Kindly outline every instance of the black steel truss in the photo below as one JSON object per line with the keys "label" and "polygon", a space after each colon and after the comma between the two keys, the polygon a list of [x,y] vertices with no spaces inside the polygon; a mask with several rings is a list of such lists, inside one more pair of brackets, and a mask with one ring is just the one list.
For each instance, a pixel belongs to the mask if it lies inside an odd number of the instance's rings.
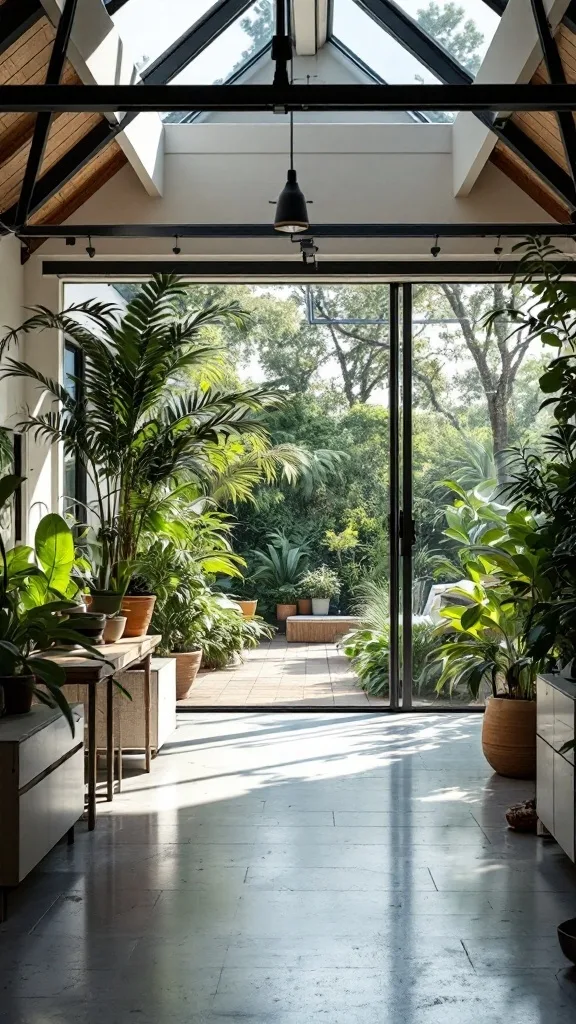
{"label": "black steel truss", "polygon": [[0,26],[0,54],[6,50],[16,42],[20,36],[28,30],[45,14],[39,0],[5,0],[1,7]]}
{"label": "black steel truss", "polygon": [[[436,76],[444,83],[472,85],[474,81],[473,76],[411,18],[391,0],[356,0],[357,4]],[[499,139],[528,165],[546,185],[550,187],[572,210],[576,209],[576,189],[573,176],[568,174],[513,122],[496,120],[488,111],[475,109],[474,113]],[[572,113],[563,112],[562,116],[573,121]],[[513,110],[504,103],[500,110]],[[498,13],[503,13],[504,5]]]}
{"label": "black steel truss", "polygon": [[426,282],[438,280],[507,280],[521,268],[518,260],[481,261],[385,260],[319,260],[317,266],[305,265],[298,259],[282,261],[258,260],[205,260],[156,259],[143,261],[99,259],[72,261],[49,260],[42,263],[43,276],[95,278],[134,279],[151,276],[155,273],[174,273],[199,280],[214,281],[221,279],[282,281],[297,278],[305,279],[312,278],[316,284],[332,278],[365,280],[376,278],[388,280],[395,279],[404,282],[416,279]]}
{"label": "black steel truss", "polygon": [[289,111],[390,111],[431,110],[484,112],[489,111],[576,111],[576,85],[540,84],[457,84],[363,85],[292,85],[281,87],[266,84],[250,85],[55,85],[30,85],[0,86],[0,109],[6,112],[101,112],[111,110],[134,112],[192,110],[213,111],[276,111],[283,114]]}
{"label": "black steel truss", "polygon": [[[37,116],[20,194],[16,216],[17,225],[26,224],[31,201],[37,178],[42,162],[53,117],[51,113],[39,112]],[[60,81],[65,62],[74,18],[79,0],[65,0],[58,24],[47,71],[46,84],[51,85]]]}
{"label": "black steel truss", "polygon": [[[418,223],[412,224],[400,223],[364,224],[352,223],[311,225],[305,234],[320,238],[481,238],[489,237],[520,238],[544,236],[555,237],[576,237],[576,223],[537,223],[478,223],[474,224]],[[279,234],[271,224],[116,224],[28,225],[17,232],[22,239],[41,238],[100,238],[171,238],[177,235],[180,239],[187,238],[274,238],[280,241],[285,240],[287,236]]]}

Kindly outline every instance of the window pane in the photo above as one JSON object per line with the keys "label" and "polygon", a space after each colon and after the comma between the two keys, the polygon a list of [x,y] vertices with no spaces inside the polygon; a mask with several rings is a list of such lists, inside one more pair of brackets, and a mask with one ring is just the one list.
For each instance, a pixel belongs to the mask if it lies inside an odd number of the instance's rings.
{"label": "window pane", "polygon": [[173,80],[173,84],[213,84],[226,81],[232,73],[238,70],[256,53],[271,41],[273,33],[273,7],[272,0],[259,0],[248,9],[245,15],[231,25],[185,68]]}
{"label": "window pane", "polygon": [[[368,15],[361,10],[353,0],[334,0],[333,29],[335,37],[372,69],[388,84],[438,84],[439,80],[397,41],[382,28]],[[427,119],[437,121],[452,121],[454,114],[426,112]]]}
{"label": "window pane", "polygon": [[124,45],[129,49],[132,58],[139,71],[149,65],[200,19],[215,4],[215,0],[164,0],[159,4],[157,0],[129,0],[112,18],[118,30]]}
{"label": "window pane", "polygon": [[67,392],[74,398],[76,394],[76,383],[74,379],[75,375],[75,352],[73,348],[67,345],[66,344],[64,352],[64,386]]}
{"label": "window pane", "polygon": [[394,0],[461,64],[475,75],[495,33],[500,20],[499,16],[482,0],[437,0],[433,3],[428,3],[423,0]]}

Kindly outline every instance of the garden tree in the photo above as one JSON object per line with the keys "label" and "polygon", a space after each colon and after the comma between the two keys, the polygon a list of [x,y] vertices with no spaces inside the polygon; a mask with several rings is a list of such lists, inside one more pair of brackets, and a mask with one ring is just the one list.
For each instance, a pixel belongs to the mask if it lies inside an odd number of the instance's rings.
{"label": "garden tree", "polygon": [[474,76],[478,70],[482,60],[479,49],[484,40],[484,36],[472,19],[465,20],[465,9],[455,2],[446,3],[441,6],[433,0],[424,8],[417,11],[417,21],[428,33],[433,39],[439,43]]}

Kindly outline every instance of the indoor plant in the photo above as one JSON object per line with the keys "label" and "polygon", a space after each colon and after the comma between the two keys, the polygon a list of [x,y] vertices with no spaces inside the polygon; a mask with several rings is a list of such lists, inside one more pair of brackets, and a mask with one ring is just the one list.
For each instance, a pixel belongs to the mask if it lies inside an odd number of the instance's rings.
{"label": "indoor plant", "polygon": [[312,614],[317,615],[329,615],[330,600],[340,593],[340,582],[336,573],[324,564],[317,569],[306,573],[300,581],[300,587],[310,595],[312,600]]}

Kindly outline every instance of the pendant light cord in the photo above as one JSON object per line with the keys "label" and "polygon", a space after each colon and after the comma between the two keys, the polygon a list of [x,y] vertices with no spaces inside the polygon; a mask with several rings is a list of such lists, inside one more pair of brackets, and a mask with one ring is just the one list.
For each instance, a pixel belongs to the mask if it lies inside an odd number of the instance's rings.
{"label": "pendant light cord", "polygon": [[[294,170],[294,114],[292,109],[289,114],[290,124],[290,171]],[[293,48],[291,49],[290,64],[290,85],[294,85],[294,63]],[[288,18],[289,20],[288,31],[291,32],[291,10],[288,6]]]}

